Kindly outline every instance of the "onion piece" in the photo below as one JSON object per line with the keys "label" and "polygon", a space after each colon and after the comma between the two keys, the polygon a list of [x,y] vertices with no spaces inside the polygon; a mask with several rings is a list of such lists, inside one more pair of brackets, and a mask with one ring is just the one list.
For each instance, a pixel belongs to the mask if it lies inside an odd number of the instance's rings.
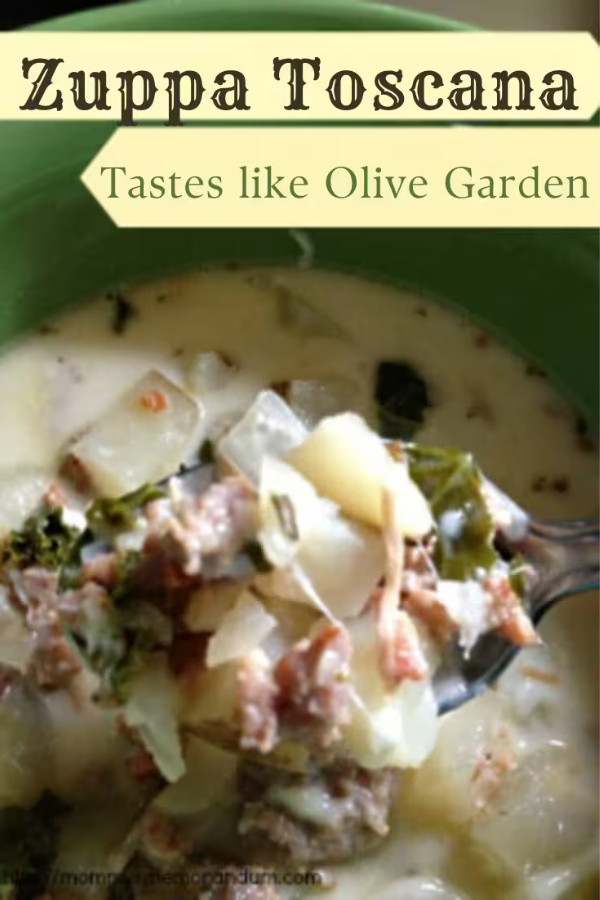
{"label": "onion piece", "polygon": [[306,438],[307,431],[282,398],[273,391],[261,391],[240,421],[219,440],[216,449],[218,457],[227,465],[240,472],[248,478],[253,485],[259,484],[263,459],[268,455],[282,457]]}
{"label": "onion piece", "polygon": [[178,719],[180,700],[176,685],[170,675],[165,661],[160,659],[157,654],[157,659],[132,680],[130,695],[124,711],[125,720],[130,727],[137,729],[143,742],[163,776],[170,782],[175,782],[185,774],[185,768],[178,725]]}
{"label": "onion piece", "polygon": [[350,407],[355,402],[357,390],[356,386],[351,380],[338,378],[320,381],[295,380],[291,382],[286,396],[291,407],[308,429],[312,429],[325,417],[337,414]]}
{"label": "onion piece", "polygon": [[208,642],[206,662],[208,668],[213,668],[219,665],[244,656],[252,650],[259,646],[264,639],[277,625],[277,620],[272,616],[268,614],[262,604],[249,591],[244,591],[235,604],[224,616],[218,629]]}

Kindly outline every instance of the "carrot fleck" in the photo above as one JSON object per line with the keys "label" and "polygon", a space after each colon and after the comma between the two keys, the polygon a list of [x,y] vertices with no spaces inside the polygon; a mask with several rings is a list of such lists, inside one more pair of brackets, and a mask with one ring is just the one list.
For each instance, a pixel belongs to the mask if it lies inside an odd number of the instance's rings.
{"label": "carrot fleck", "polygon": [[157,413],[165,411],[168,407],[168,401],[166,396],[163,392],[155,390],[151,390],[144,393],[141,397],[141,405],[150,412]]}

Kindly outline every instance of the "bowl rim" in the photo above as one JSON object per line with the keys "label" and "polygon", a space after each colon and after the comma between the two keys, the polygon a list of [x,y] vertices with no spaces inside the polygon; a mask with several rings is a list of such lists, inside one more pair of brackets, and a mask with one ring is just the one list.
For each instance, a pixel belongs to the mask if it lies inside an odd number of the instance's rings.
{"label": "bowl rim", "polygon": [[[361,0],[257,0],[159,0],[134,0],[134,2],[112,3],[92,9],[43,20],[21,29],[39,31],[87,31],[146,30],[179,31],[177,27],[164,26],[164,17],[171,12],[178,18],[183,14],[213,17],[218,20],[231,17],[236,27],[207,23],[206,31],[284,31],[355,30],[376,31],[480,31],[476,26],[431,13],[414,11],[406,7]],[[276,21],[289,20],[290,24],[280,27],[267,26],[259,20],[270,16]],[[140,16],[146,20],[143,28],[138,27]],[[252,19],[257,19],[256,27],[249,24]]]}

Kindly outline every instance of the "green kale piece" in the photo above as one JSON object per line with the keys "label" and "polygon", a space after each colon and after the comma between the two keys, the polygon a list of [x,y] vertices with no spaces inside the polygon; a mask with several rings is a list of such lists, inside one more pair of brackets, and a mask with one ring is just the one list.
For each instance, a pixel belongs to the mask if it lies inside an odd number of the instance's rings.
{"label": "green kale piece", "polygon": [[4,545],[2,556],[3,565],[22,569],[31,566],[41,566],[53,571],[60,570],[63,565],[71,561],[78,545],[82,533],[77,529],[66,525],[63,519],[62,510],[44,508],[29,516],[20,530],[12,530]]}
{"label": "green kale piece", "polygon": [[399,438],[403,440],[411,440],[424,422],[426,412],[432,405],[429,389],[424,379],[413,365],[407,362],[395,361],[383,361],[378,364],[375,385],[375,399],[377,403],[379,426],[379,432],[383,438]]}
{"label": "green kale piece", "polygon": [[153,484],[145,484],[136,490],[119,498],[99,498],[92,502],[86,514],[89,529],[97,539],[110,537],[116,532],[131,530],[135,525],[136,518],[142,508],[149,503],[165,496],[164,490]]}
{"label": "green kale piece", "polygon": [[483,495],[482,486],[482,475],[471,454],[452,449],[440,449],[411,444],[405,447],[411,477],[417,484],[429,502],[438,527],[445,513],[459,513],[461,526],[453,533],[442,527],[436,546],[434,560],[441,577],[447,579],[464,580],[472,577],[477,569],[489,570],[500,558],[494,547],[494,526]]}

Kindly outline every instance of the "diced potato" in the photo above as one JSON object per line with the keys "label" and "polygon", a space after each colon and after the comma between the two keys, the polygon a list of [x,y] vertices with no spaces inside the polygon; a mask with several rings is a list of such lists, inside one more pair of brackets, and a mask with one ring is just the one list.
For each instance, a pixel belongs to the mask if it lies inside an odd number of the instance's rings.
{"label": "diced potato", "polygon": [[288,451],[304,441],[307,435],[307,431],[282,398],[273,391],[262,391],[241,420],[217,444],[217,454],[226,464],[245,475],[255,486],[259,483],[263,459],[267,456],[283,457]]}
{"label": "diced potato", "polygon": [[249,592],[245,591],[241,594],[234,607],[225,614],[216,633],[211,637],[208,644],[206,662],[207,666],[211,668],[241,657],[260,645],[263,640],[277,625],[276,619],[267,613],[262,604]]}
{"label": "diced potato", "polygon": [[369,525],[380,528],[383,523],[383,510],[382,499],[384,487],[390,487],[399,495],[398,521],[404,535],[411,538],[421,538],[431,530],[433,521],[429,506],[415,483],[410,479],[407,467],[402,463],[393,461],[379,438],[360,417],[352,413],[345,413],[323,420],[302,444],[287,452],[287,461],[312,482],[320,493],[336,502],[346,514]]}
{"label": "diced potato", "polygon": [[350,723],[344,730],[344,741],[352,757],[361,765],[372,770],[386,766],[415,767],[421,766],[434,748],[438,729],[437,708],[429,680],[418,681],[404,680],[392,691],[387,690],[380,673],[376,627],[372,615],[366,614],[348,623],[354,649],[351,664],[351,680],[356,693]]}
{"label": "diced potato", "polygon": [[232,800],[236,794],[236,781],[237,757],[199,738],[190,738],[187,742],[185,755],[186,773],[179,781],[163,790],[154,802],[156,807],[166,813],[177,817],[196,815],[216,804]]}
{"label": "diced potato", "polygon": [[185,768],[178,725],[180,706],[180,698],[175,684],[168,671],[166,664],[161,664],[158,658],[133,679],[130,695],[125,708],[124,717],[130,727],[137,729],[145,745],[163,776],[170,782],[175,782],[184,775]]}
{"label": "diced potato", "polygon": [[203,585],[194,591],[185,611],[184,622],[187,629],[193,632],[213,632],[218,629],[225,615],[232,607],[240,594],[240,585],[238,581],[217,580]]}
{"label": "diced potato", "polygon": [[385,560],[383,543],[379,534],[371,529],[337,515],[320,519],[313,528],[307,540],[303,542],[296,558],[296,565],[306,576],[319,597],[334,616],[343,619],[358,615],[364,608],[372,592],[379,582],[384,572]]}
{"label": "diced potato", "polygon": [[33,469],[0,472],[0,536],[11,530],[20,528],[26,519],[38,506],[51,481],[48,475],[39,470]]}
{"label": "diced potato", "polygon": [[189,680],[186,687],[185,700],[182,717],[184,723],[192,726],[205,722],[232,722],[235,710],[237,697],[237,666],[235,662],[230,662],[208,670],[199,670],[195,678]]}
{"label": "diced potato", "polygon": [[201,443],[203,426],[201,409],[194,399],[157,371],[152,371],[145,376],[79,438],[69,451],[84,470],[97,491],[104,496],[118,496],[133,491],[145,483],[159,481],[176,472],[181,464]]}

